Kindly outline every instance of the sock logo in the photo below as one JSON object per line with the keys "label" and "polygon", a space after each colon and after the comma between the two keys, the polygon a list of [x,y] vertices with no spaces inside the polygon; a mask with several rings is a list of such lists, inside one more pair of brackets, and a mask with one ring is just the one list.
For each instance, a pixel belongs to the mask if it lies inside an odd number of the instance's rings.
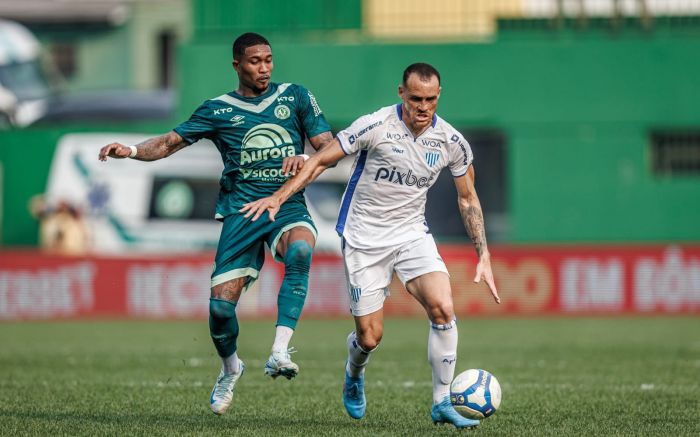
{"label": "sock logo", "polygon": [[456,357],[452,356],[454,357],[447,357],[442,360],[442,363],[446,363],[446,364],[450,365],[456,361]]}

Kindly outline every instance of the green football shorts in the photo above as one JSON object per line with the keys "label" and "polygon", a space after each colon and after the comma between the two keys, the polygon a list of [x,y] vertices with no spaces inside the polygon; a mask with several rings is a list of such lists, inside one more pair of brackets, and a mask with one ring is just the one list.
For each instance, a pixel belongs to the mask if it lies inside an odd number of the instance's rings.
{"label": "green football shorts", "polygon": [[307,227],[317,238],[317,231],[312,219],[305,205],[298,202],[289,202],[282,205],[273,223],[265,213],[255,222],[239,213],[230,215],[225,217],[217,249],[211,280],[212,287],[233,279],[249,276],[249,280],[242,291],[246,291],[257,279],[265,259],[264,244],[268,245],[275,260],[279,262],[284,261],[276,252],[277,244],[283,233],[296,227]]}

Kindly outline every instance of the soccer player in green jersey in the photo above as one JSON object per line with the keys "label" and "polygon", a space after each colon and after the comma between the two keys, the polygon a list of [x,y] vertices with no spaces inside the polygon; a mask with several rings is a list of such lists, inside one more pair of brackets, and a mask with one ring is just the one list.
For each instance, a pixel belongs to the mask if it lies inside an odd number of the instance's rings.
{"label": "soccer player in green jersey", "polygon": [[242,293],[254,283],[264,262],[264,244],[268,245],[275,260],[285,263],[285,274],[278,296],[278,313],[275,338],[270,356],[265,366],[265,373],[275,378],[280,375],[290,379],[298,374],[298,366],[290,359],[288,345],[302,310],[307,293],[309,269],[316,236],[316,230],[301,192],[285,203],[274,221],[266,220],[253,221],[238,212],[245,204],[270,195],[280,188],[290,175],[303,166],[305,137],[316,150],[332,140],[330,129],[313,95],[301,85],[270,82],[273,65],[270,43],[262,36],[254,33],[245,33],[236,39],[233,45],[233,66],[239,78],[239,89],[205,101],[190,118],[170,132],[133,146],[113,143],[101,148],[98,159],[127,158],[148,161],[164,158],[204,138],[210,139],[219,150],[224,164],[215,216],[223,225],[212,274],[209,324],[212,340],[222,360],[222,368],[210,398],[211,409],[217,414],[223,414],[232,401],[234,387],[246,367],[238,357],[236,342],[240,330],[235,310]]}

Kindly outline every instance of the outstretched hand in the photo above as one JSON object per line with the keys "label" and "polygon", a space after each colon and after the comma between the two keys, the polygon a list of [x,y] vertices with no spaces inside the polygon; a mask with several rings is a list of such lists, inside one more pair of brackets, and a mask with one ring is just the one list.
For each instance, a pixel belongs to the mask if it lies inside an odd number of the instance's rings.
{"label": "outstretched hand", "polygon": [[252,221],[256,221],[265,211],[268,211],[270,221],[275,221],[275,216],[280,208],[280,202],[273,196],[260,199],[253,202],[247,203],[238,211],[242,213],[246,211],[245,217],[247,218],[253,215]]}
{"label": "outstretched hand", "polygon": [[500,304],[500,298],[496,287],[490,262],[490,257],[488,255],[480,257],[480,258],[476,268],[476,274],[474,278],[474,282],[477,283],[481,282],[482,279],[484,279],[489,288],[492,295],[496,303]]}
{"label": "outstretched hand", "polygon": [[106,161],[108,157],[119,159],[121,159],[129,157],[131,153],[131,148],[122,144],[118,143],[111,143],[101,148],[98,157],[99,161]]}

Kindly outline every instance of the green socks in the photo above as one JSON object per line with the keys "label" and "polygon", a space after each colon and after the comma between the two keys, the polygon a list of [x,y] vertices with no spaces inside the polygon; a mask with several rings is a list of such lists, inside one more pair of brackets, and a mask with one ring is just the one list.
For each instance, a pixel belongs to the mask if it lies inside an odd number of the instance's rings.
{"label": "green socks", "polygon": [[299,317],[303,308],[307,293],[309,271],[311,263],[313,249],[306,241],[298,240],[290,244],[284,258],[285,270],[285,275],[278,296],[278,312],[277,325],[286,326],[294,330]]}
{"label": "green socks", "polygon": [[239,327],[235,312],[237,303],[225,300],[214,298],[210,298],[210,309],[209,325],[211,337],[219,355],[223,358],[231,356],[237,349],[236,341],[239,331]]}

